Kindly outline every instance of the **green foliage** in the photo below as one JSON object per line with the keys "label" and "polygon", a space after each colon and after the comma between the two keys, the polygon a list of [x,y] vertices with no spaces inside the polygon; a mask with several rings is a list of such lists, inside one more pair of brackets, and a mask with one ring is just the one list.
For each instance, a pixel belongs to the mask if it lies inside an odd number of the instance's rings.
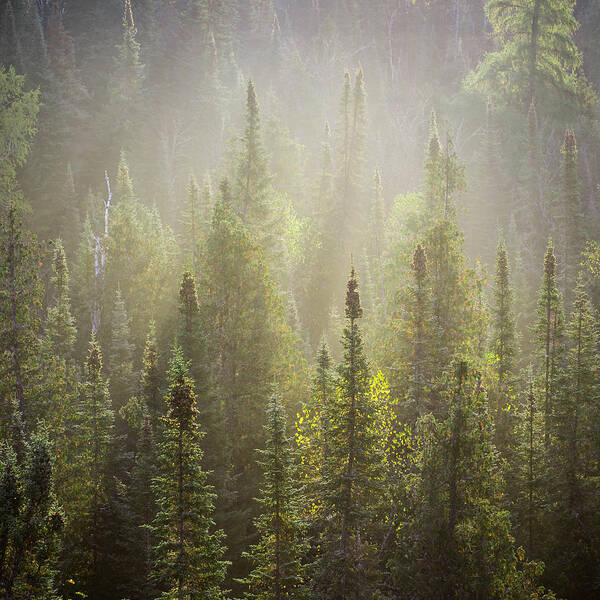
{"label": "green foliage", "polygon": [[299,517],[301,496],[301,490],[297,483],[295,455],[291,440],[287,437],[285,408],[277,391],[274,391],[267,406],[266,439],[265,449],[260,451],[261,457],[260,464],[264,471],[264,481],[259,499],[262,511],[255,523],[259,537],[258,543],[252,546],[247,555],[254,567],[245,582],[250,590],[246,597],[265,600],[273,598],[282,600],[300,597],[303,584],[303,570],[302,559],[305,545],[303,524]]}
{"label": "green foliage", "polygon": [[13,450],[4,443],[0,449],[0,590],[4,597],[12,599],[34,597],[42,599],[54,598],[53,578],[54,574],[54,562],[59,545],[59,536],[63,527],[63,516],[55,501],[52,480],[52,450],[45,433],[34,435],[27,443],[24,458],[18,459]]}
{"label": "green foliage", "polygon": [[151,527],[156,539],[155,554],[156,558],[153,574],[158,588],[162,591],[161,598],[182,598],[212,599],[222,597],[220,585],[224,577],[227,564],[222,559],[224,548],[222,531],[214,531],[214,523],[212,519],[214,493],[206,481],[206,474],[201,467],[202,453],[198,444],[201,435],[196,419],[194,384],[188,375],[188,366],[179,347],[175,347],[170,362],[168,376],[169,387],[165,399],[169,410],[163,420],[162,437],[158,447],[159,470],[151,485],[159,508]]}
{"label": "green foliage", "polygon": [[569,0],[528,0],[522,3],[502,0],[490,0],[486,5],[486,15],[492,26],[498,49],[487,54],[476,70],[467,80],[467,86],[480,89],[487,94],[499,95],[505,100],[526,108],[533,98],[540,99],[547,93],[557,91],[572,99],[578,95],[578,70],[582,61],[581,54],[574,42],[574,35],[578,26],[574,16],[574,3]]}

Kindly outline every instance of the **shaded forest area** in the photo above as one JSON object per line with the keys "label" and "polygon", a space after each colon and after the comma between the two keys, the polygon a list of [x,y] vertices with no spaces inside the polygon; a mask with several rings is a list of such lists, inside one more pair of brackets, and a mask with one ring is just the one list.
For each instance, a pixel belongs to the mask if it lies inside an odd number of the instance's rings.
{"label": "shaded forest area", "polygon": [[248,598],[266,600],[512,600],[600,598],[600,101],[600,3],[592,0],[0,0],[0,593],[5,600],[66,599],[119,600]]}

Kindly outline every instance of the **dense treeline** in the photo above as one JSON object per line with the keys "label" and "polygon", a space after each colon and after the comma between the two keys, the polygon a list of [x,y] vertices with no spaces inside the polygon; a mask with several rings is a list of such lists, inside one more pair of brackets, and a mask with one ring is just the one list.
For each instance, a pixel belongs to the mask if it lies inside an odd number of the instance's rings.
{"label": "dense treeline", "polygon": [[548,0],[431,1],[139,0],[0,0],[0,592],[6,600],[88,597],[97,600],[257,598],[262,599],[592,599],[600,595],[600,245],[600,112],[595,90],[600,84],[599,9],[592,1]]}

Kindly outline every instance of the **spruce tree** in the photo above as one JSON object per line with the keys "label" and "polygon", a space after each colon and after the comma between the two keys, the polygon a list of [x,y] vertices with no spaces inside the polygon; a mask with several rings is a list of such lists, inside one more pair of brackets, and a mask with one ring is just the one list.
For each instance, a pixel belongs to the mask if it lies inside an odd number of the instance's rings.
{"label": "spruce tree", "polygon": [[427,204],[428,213],[434,215],[439,209],[443,197],[442,192],[442,154],[437,123],[437,117],[435,112],[432,108],[429,124],[429,136],[424,167],[425,169],[425,196]]}
{"label": "spruce tree", "polygon": [[49,600],[55,597],[54,581],[56,556],[59,548],[59,537],[62,532],[64,518],[54,498],[52,474],[53,470],[52,449],[46,434],[42,432],[33,435],[26,443],[26,451],[23,460],[19,460],[11,447],[3,443],[0,449],[0,594],[8,600],[36,597],[42,600]]}
{"label": "spruce tree", "polygon": [[35,239],[23,229],[18,208],[14,202],[10,202],[7,206],[1,207],[0,231],[0,355],[2,381],[0,385],[3,408],[0,422],[4,436],[8,436],[8,427],[14,414],[18,413],[14,422],[20,432],[14,431],[17,436],[28,436],[23,427],[33,427],[33,422],[27,423],[40,416],[33,413],[32,397],[36,388],[36,373],[39,368],[37,357],[39,348],[37,309],[41,301],[41,286],[38,274],[39,253]]}
{"label": "spruce tree", "polygon": [[596,487],[590,474],[591,445],[595,436],[593,425],[593,403],[600,393],[597,369],[598,360],[597,353],[599,341],[596,320],[583,278],[580,273],[574,295],[573,312],[567,327],[567,336],[570,343],[566,361],[565,378],[560,380],[561,388],[556,390],[561,400],[556,407],[556,439],[550,459],[553,483],[548,493],[551,504],[551,513],[546,526],[553,533],[549,540],[549,546],[544,556],[554,589],[564,597],[592,598],[595,593],[595,573],[599,555],[598,551],[599,535],[597,514],[600,504],[597,498]]}
{"label": "spruce tree", "polygon": [[156,514],[156,505],[152,489],[152,482],[156,476],[156,451],[152,425],[150,419],[146,416],[139,435],[136,451],[135,464],[132,471],[129,494],[136,527],[134,543],[136,549],[135,572],[131,574],[135,582],[136,593],[134,597],[140,600],[151,600],[159,595],[151,577],[154,558],[154,548],[155,542],[151,527]]}
{"label": "spruce tree", "polygon": [[[495,281],[492,311],[493,319],[492,323],[493,327],[492,349],[496,356],[497,362],[496,370],[501,392],[505,391],[505,385],[509,385],[515,357],[515,321],[513,311],[513,294],[510,281],[510,269],[504,240],[500,239],[497,248]],[[503,408],[498,405],[498,409]]]}
{"label": "spruce tree", "polygon": [[114,409],[118,411],[126,404],[135,391],[135,374],[133,368],[133,358],[134,348],[131,342],[130,322],[120,289],[116,290],[111,321],[111,327],[112,333],[111,338],[109,360],[110,385],[111,397]]}
{"label": "spruce tree", "polygon": [[151,321],[147,337],[142,361],[141,384],[142,395],[145,403],[145,410],[149,418],[153,433],[157,431],[160,417],[163,416],[163,402],[161,394],[162,379],[162,375],[159,363],[159,356],[154,321]]}
{"label": "spruce tree", "polygon": [[407,345],[412,349],[411,372],[411,395],[414,402],[414,411],[416,416],[420,416],[426,408],[426,392],[431,375],[428,363],[430,328],[431,317],[430,312],[430,297],[427,258],[425,250],[419,242],[415,248],[411,265],[414,283],[409,292],[409,303],[408,307],[409,320],[407,332],[411,337]]}
{"label": "spruce tree", "polygon": [[73,351],[73,347],[77,332],[71,310],[69,292],[69,275],[64,248],[61,240],[54,240],[54,249],[52,263],[53,276],[52,281],[55,291],[55,297],[53,305],[48,311],[47,325],[49,341],[54,352],[64,360],[70,360]]}
{"label": "spruce tree", "polygon": [[114,443],[114,417],[107,383],[102,374],[102,353],[93,333],[84,367],[84,382],[82,386],[80,401],[75,419],[75,434],[72,439],[68,455],[71,459],[69,471],[70,480],[77,483],[68,488],[68,496],[63,498],[67,520],[67,532],[65,536],[61,571],[68,574],[77,587],[69,593],[81,592],[89,595],[95,592],[101,584],[100,577],[100,567],[102,550],[100,529],[102,509],[108,497],[108,466]]}
{"label": "spruce tree", "polygon": [[254,521],[260,540],[251,547],[246,556],[254,567],[245,582],[249,587],[247,598],[282,600],[298,598],[303,585],[303,572],[302,559],[304,547],[302,522],[299,517],[299,508],[301,500],[300,489],[297,482],[295,451],[287,434],[285,408],[277,391],[274,391],[267,406],[266,439],[266,448],[260,451],[261,458],[260,464],[264,471],[264,480],[259,498],[263,513]]}
{"label": "spruce tree", "polygon": [[200,201],[200,190],[194,176],[191,176],[188,186],[185,210],[183,215],[184,235],[185,258],[189,265],[193,274],[197,276],[199,267],[201,230],[201,221],[202,219]]}
{"label": "spruce tree", "polygon": [[479,375],[469,372],[469,365],[464,361],[457,361],[455,377],[447,397],[450,407],[448,416],[439,420],[432,415],[424,416],[419,425],[421,441],[417,450],[416,473],[410,475],[407,482],[410,486],[406,505],[407,523],[399,533],[398,552],[406,556],[394,574],[394,589],[411,597],[436,599],[461,598],[524,597],[552,597],[536,586],[535,581],[540,573],[540,565],[524,561],[520,551],[515,551],[508,514],[500,505],[503,484],[497,455],[492,443],[493,429]]}
{"label": "spruce tree", "polygon": [[564,326],[562,306],[562,301],[557,284],[556,261],[553,243],[549,239],[544,260],[544,268],[541,288],[538,295],[537,318],[535,326],[535,330],[542,370],[542,387],[544,394],[543,410],[544,414],[544,433],[545,447],[549,447],[557,391],[556,386],[563,356],[563,332]]}
{"label": "spruce tree", "polygon": [[196,416],[194,385],[181,349],[175,346],[170,362],[168,376],[169,389],[165,398],[168,408],[167,414],[163,419],[162,438],[158,446],[159,472],[152,485],[159,509],[151,527],[156,540],[153,576],[164,598],[208,600],[222,597],[220,586],[224,578],[227,564],[222,560],[224,549],[222,531],[214,531],[214,523],[212,518],[214,494],[206,481],[207,476],[202,467],[202,454],[199,445],[201,435]]}
{"label": "spruce tree", "polygon": [[325,474],[321,492],[326,513],[324,530],[319,543],[321,551],[314,568],[313,581],[315,592],[322,597],[334,599],[370,598],[373,592],[375,547],[370,533],[377,499],[381,491],[377,483],[382,474],[382,459],[374,425],[377,415],[369,387],[369,372],[357,321],[363,314],[355,271],[353,266],[347,286],[345,314],[346,324],[343,335],[344,357],[338,371],[339,379],[337,393],[328,416],[327,431],[327,455],[325,459]]}
{"label": "spruce tree", "polygon": [[272,193],[266,155],[261,139],[259,108],[253,81],[249,80],[247,88],[246,113],[246,124],[244,134],[241,141],[242,145],[237,165],[236,182],[237,210],[243,222],[253,231],[257,233],[266,246],[270,245],[269,238],[271,234],[268,229],[272,219]]}
{"label": "spruce tree", "polygon": [[577,173],[577,145],[574,131],[569,129],[565,131],[564,141],[561,149],[562,157],[562,182],[561,205],[557,215],[557,226],[562,233],[561,237],[563,250],[562,268],[563,272],[563,294],[566,308],[569,312],[572,307],[573,296],[572,292],[575,288],[582,247],[581,235],[582,231],[581,214],[581,206]]}

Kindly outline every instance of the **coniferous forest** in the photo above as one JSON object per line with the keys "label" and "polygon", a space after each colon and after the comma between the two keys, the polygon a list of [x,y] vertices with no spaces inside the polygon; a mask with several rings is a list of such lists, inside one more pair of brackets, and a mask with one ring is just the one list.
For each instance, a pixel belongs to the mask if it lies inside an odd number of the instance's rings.
{"label": "coniferous forest", "polygon": [[0,0],[0,599],[5,600],[251,600],[589,600],[600,594],[600,2],[584,0]]}

